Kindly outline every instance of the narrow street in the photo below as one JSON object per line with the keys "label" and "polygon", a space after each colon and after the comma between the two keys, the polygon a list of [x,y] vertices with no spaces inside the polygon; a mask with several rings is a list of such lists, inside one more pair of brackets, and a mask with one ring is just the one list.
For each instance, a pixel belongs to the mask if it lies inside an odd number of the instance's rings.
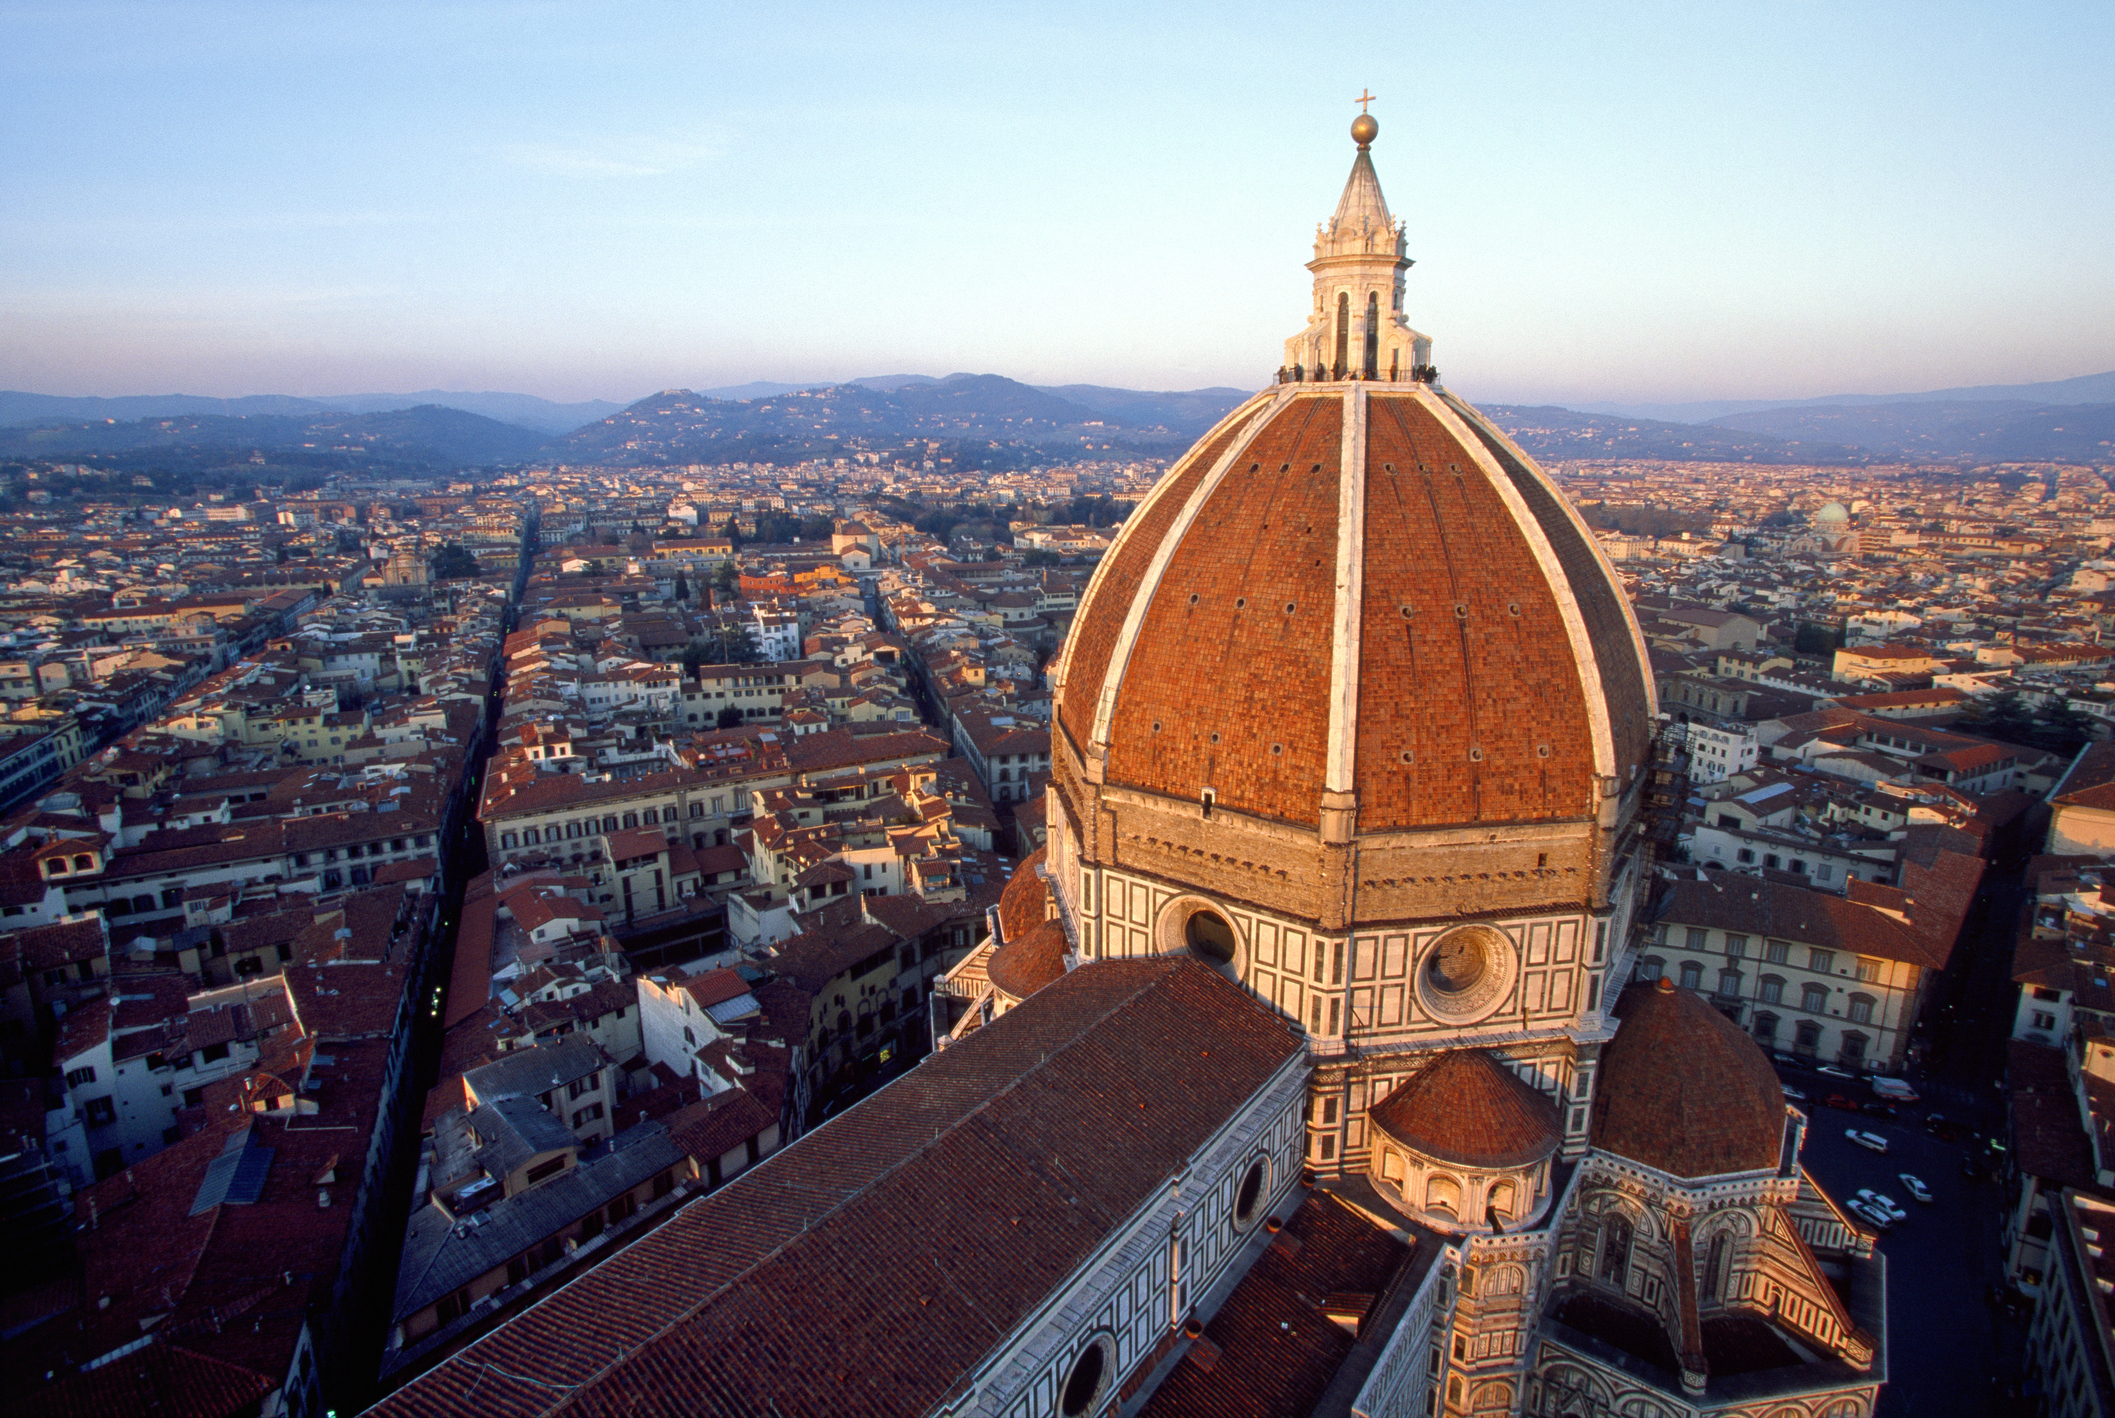
{"label": "narrow street", "polygon": [[[1982,1169],[1970,1177],[1963,1166],[1982,1152],[1981,1143],[1952,1144],[1929,1135],[1924,1121],[1935,1112],[1972,1128],[1978,1140],[2005,1137],[2004,1063],[2013,1003],[2009,977],[2013,932],[2023,895],[2019,860],[1994,865],[1963,927],[1958,966],[1926,1006],[1928,1057],[1906,1075],[1921,1097],[1894,1119],[1869,1118],[1824,1107],[1820,1100],[1835,1092],[1861,1102],[1873,1099],[1869,1087],[1801,1068],[1780,1067],[1786,1083],[1806,1094],[1809,1123],[1803,1162],[1839,1202],[1865,1188],[1885,1194],[1909,1209],[1908,1219],[1882,1235],[1877,1247],[1888,1261],[1888,1380],[1876,1409],[1880,1418],[1978,1418],[2010,1413],[2008,1395],[2019,1379],[2024,1328],[1987,1302],[1988,1289],[2002,1280],[2004,1193]],[[1890,1144],[1885,1155],[1849,1143],[1847,1127],[1879,1134]],[[1917,1176],[1935,1193],[1932,1205],[1916,1204],[1899,1180],[1904,1172]]]}

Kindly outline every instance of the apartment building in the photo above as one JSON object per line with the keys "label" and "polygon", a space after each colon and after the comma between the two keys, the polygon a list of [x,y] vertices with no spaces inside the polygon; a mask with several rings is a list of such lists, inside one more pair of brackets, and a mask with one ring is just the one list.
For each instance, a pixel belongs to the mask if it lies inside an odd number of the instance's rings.
{"label": "apartment building", "polygon": [[1703,995],[1766,1047],[1863,1071],[1898,1073],[1907,1058],[1912,1032],[1933,976],[1950,962],[1956,935],[1981,876],[1981,860],[1940,850],[1929,866],[1906,862],[1908,890],[1854,881],[1844,897],[1771,880],[1721,876],[1671,882],[1655,905],[1653,937],[1639,949],[1634,975],[1641,980],[1665,978]]}

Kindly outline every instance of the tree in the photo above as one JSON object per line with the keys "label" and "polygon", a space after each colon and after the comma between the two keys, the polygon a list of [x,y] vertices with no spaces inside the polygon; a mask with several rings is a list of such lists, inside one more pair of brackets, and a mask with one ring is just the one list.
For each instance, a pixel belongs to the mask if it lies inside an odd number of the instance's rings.
{"label": "tree", "polygon": [[2094,735],[2095,719],[2075,708],[2067,698],[2059,697],[2046,702],[2031,731],[2030,740],[2033,745],[2070,757]]}
{"label": "tree", "polygon": [[435,580],[474,578],[480,574],[480,567],[474,555],[455,542],[449,542],[431,558],[432,575]]}
{"label": "tree", "polygon": [[1998,694],[1978,699],[1975,703],[1967,726],[1973,732],[1987,737],[2017,744],[2025,744],[2030,741],[2035,727],[2033,717],[2016,690],[2008,690]]}
{"label": "tree", "polygon": [[763,663],[765,658],[753,628],[746,625],[732,626],[722,623],[686,646],[681,657],[686,674],[695,679],[700,666],[709,665]]}
{"label": "tree", "polygon": [[723,625],[715,639],[715,645],[720,657],[714,662],[724,664],[755,664],[765,662],[766,658],[753,626],[742,625],[731,631]]}
{"label": "tree", "polygon": [[952,511],[930,511],[919,516],[911,523],[915,529],[943,542],[948,541],[955,528],[963,519]]}
{"label": "tree", "polygon": [[721,708],[717,717],[717,727],[722,730],[738,727],[744,722],[744,713],[741,707],[731,705]]}
{"label": "tree", "polygon": [[1056,553],[1045,548],[1030,548],[1023,556],[1024,565],[1032,567],[1045,567],[1059,564],[1060,558]]}
{"label": "tree", "polygon": [[674,599],[679,602],[688,602],[692,594],[685,573],[679,570],[673,589]]}
{"label": "tree", "polygon": [[1812,656],[1831,655],[1844,644],[1844,633],[1841,628],[1808,622],[1801,622],[1796,627],[1794,647],[1795,654]]}
{"label": "tree", "polygon": [[732,594],[739,585],[739,569],[731,559],[722,562],[716,570],[714,578],[714,586],[723,593]]}
{"label": "tree", "polygon": [[800,520],[780,510],[758,513],[755,522],[756,529],[755,540],[763,544],[777,544],[791,542],[799,537],[801,529]]}

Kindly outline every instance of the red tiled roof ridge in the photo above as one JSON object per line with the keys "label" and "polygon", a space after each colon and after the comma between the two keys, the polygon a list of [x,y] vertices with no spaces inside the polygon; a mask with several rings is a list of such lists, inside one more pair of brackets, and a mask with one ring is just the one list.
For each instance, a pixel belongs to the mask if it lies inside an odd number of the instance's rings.
{"label": "red tiled roof ridge", "polygon": [[[471,1411],[463,1401],[475,1386],[483,1412],[514,1411],[509,1400],[523,1400],[530,1411],[551,1412],[581,1397],[585,1391],[681,1330],[742,1285],[752,1275],[820,1234],[826,1225],[878,1190],[887,1180],[910,1169],[952,1139],[995,1126],[988,1118],[996,1104],[1017,1094],[1090,1039],[1101,1045],[1097,1031],[1121,1014],[1149,1000],[1170,983],[1192,979],[1188,972],[1209,975],[1205,967],[1183,956],[1100,963],[1091,971],[1074,971],[1071,978],[1107,981],[1123,972],[1134,978],[1118,982],[1113,997],[1091,1003],[1066,1039],[1049,1042],[1036,1062],[1018,1069],[998,1087],[985,1093],[968,1060],[1011,1046],[1015,1029],[1029,1028],[1035,1010],[1015,1011],[999,1022],[970,1036],[940,1057],[957,1059],[969,1087],[978,1089],[978,1097],[924,1141],[913,1144],[833,1199],[817,1198],[818,1186],[796,1184],[792,1205],[767,1211],[762,1226],[744,1226],[733,1242],[754,1241],[758,1249],[729,1258],[730,1270],[698,1291],[676,1297],[670,1313],[622,1335],[605,1334],[614,1350],[577,1373],[565,1366],[577,1344],[541,1347],[540,1368],[549,1378],[513,1373],[504,1376],[534,1388],[534,1394],[517,1387],[503,1398],[490,1378],[497,1366],[479,1360],[492,1353],[507,1361],[511,1324],[503,1326],[381,1403],[378,1412]],[[513,1323],[528,1321],[542,1310],[553,1324],[566,1322],[551,1306],[570,1295],[575,1303],[591,1303],[581,1285],[597,1273],[592,1271]],[[716,1384],[711,1394],[693,1393],[699,1411],[751,1411],[752,1404],[728,1409],[728,1390]],[[756,1178],[776,1175],[786,1164],[773,1165],[777,1159],[800,1151],[797,1145],[774,1155],[733,1184],[757,1186]],[[649,1264],[635,1247],[605,1264]],[[1005,1332],[965,1298],[964,1307],[984,1318],[996,1343]],[[1258,1013],[1259,1028],[1268,1028],[1273,1045],[1281,1028]],[[1299,1048],[1298,1042],[1288,1032],[1282,1041],[1286,1057]],[[864,1404],[847,1406],[846,1411],[884,1411]],[[1216,979],[1199,979],[1196,985],[1210,990]],[[641,1306],[628,1309],[628,1318],[639,1319]],[[952,1378],[939,1398],[960,1384]],[[826,1202],[818,1211],[807,1210],[818,1199]],[[1033,1118],[1037,1110],[1026,1107],[1020,1115]],[[534,1337],[524,1332],[519,1342],[534,1343]],[[730,1195],[731,1187],[704,1200]],[[664,1228],[656,1237],[672,1237],[674,1233]],[[1283,1067],[1283,1055],[1273,1067]]]}

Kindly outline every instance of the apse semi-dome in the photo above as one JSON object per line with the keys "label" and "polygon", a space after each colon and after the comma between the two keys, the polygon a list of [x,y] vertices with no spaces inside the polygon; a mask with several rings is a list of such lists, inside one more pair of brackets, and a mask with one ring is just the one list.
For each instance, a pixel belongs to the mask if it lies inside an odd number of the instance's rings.
{"label": "apse semi-dome", "polygon": [[[1316,240],[1314,307],[1273,387],[1245,402],[1180,459],[1130,516],[1085,593],[1057,678],[1055,794],[1092,860],[1107,862],[1126,849],[1110,807],[1172,804],[1316,843],[1360,843],[1357,891],[1378,918],[1505,908],[1581,894],[1613,855],[1618,802],[1637,785],[1649,755],[1655,710],[1645,646],[1613,571],[1584,525],[1533,460],[1472,407],[1439,385],[1428,341],[1402,319],[1402,245],[1363,143],[1335,218]],[[1319,917],[1347,883],[1342,867],[1280,857],[1263,881],[1249,868],[1246,895]],[[1435,830],[1497,850],[1446,871],[1388,854]],[[1153,856],[1151,837],[1142,824],[1133,855]]]}
{"label": "apse semi-dome", "polygon": [[1682,1179],[1773,1169],[1778,1166],[1787,1121],[1783,1089],[1768,1058],[1750,1036],[1694,992],[1664,980],[1626,988],[1616,1006],[1621,1026],[1603,1053],[1591,1132],[1594,1147]]}
{"label": "apse semi-dome", "polygon": [[1393,1204],[1426,1224],[1452,1232],[1513,1225],[1542,1216],[1551,1198],[1549,1162],[1562,1145],[1562,1122],[1557,1107],[1488,1052],[1474,1047],[1447,1051],[1372,1107],[1368,1118],[1373,1138],[1372,1181]]}
{"label": "apse semi-dome", "polygon": [[1518,1168],[1549,1159],[1562,1141],[1559,1115],[1554,1103],[1521,1081],[1486,1050],[1467,1048],[1449,1051],[1372,1108],[1371,1125],[1391,1142],[1434,1162],[1491,1170]]}

